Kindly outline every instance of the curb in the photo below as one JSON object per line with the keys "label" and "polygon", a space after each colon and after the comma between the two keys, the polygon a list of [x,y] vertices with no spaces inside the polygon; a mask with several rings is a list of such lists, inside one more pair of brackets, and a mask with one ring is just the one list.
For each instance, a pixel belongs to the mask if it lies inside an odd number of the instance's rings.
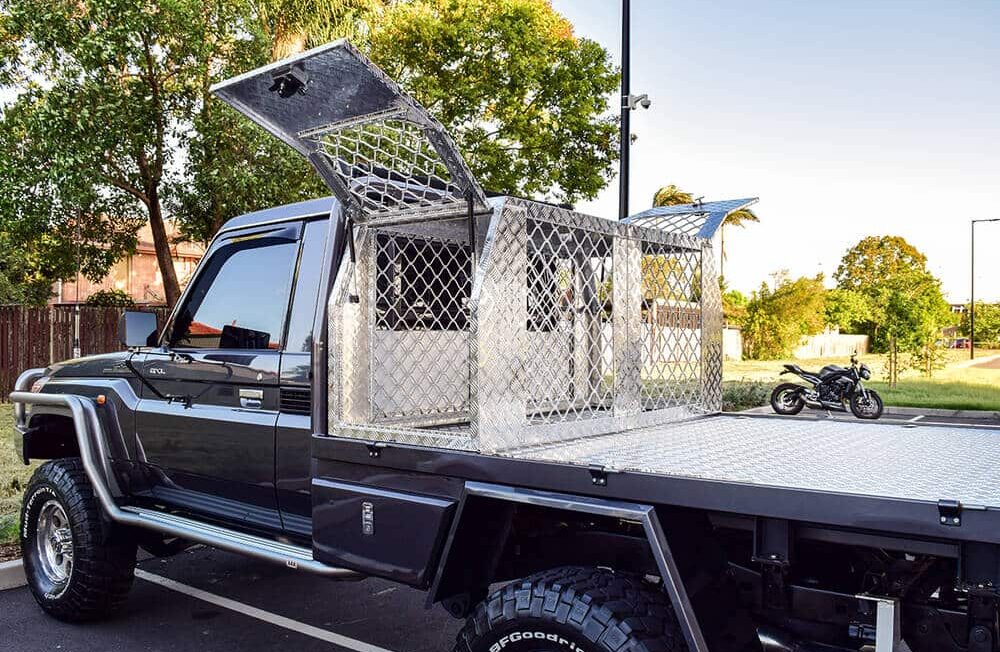
{"label": "curb", "polygon": [[923,408],[892,406],[885,406],[885,413],[907,416],[913,416],[922,415],[940,417],[947,417],[967,419],[993,419],[1000,420],[1000,412],[969,410],[959,410],[932,408]]}
{"label": "curb", "polygon": [[[1000,421],[1000,412],[967,410],[958,410],[930,408],[903,407],[886,405],[884,409],[885,414],[903,416],[918,416],[943,417],[963,419],[992,419]],[[762,406],[742,411],[739,413],[752,414],[775,414],[770,406]]]}
{"label": "curb", "polygon": [[26,584],[22,560],[19,559],[0,563],[0,591],[22,587]]}

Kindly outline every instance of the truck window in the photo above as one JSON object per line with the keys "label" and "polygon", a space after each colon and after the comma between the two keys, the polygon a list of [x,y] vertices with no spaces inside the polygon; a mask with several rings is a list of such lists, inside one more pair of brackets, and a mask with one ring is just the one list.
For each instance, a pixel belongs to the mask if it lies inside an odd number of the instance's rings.
{"label": "truck window", "polygon": [[292,277],[299,246],[297,241],[265,239],[238,241],[220,247],[208,258],[204,271],[198,275],[172,330],[170,345],[176,348],[276,349],[280,346],[289,299]]}

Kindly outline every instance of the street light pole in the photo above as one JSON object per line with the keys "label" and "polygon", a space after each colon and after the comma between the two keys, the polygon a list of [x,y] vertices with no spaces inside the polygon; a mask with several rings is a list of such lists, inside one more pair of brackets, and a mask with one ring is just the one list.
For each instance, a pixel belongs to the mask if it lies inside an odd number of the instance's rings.
{"label": "street light pole", "polygon": [[996,222],[1000,222],[1000,218],[987,219],[971,220],[970,285],[970,359],[974,360],[975,356],[975,227],[977,223]]}
{"label": "street light pole", "polygon": [[621,82],[620,155],[619,192],[619,220],[625,219],[629,214],[629,174],[630,132],[631,93],[630,86],[630,0],[623,0],[622,9],[622,57]]}

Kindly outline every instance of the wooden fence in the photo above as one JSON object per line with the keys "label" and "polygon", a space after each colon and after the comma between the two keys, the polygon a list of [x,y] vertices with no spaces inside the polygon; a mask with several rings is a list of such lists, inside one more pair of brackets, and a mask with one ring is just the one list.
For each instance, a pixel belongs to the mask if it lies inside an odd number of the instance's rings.
{"label": "wooden fence", "polygon": [[[25,369],[44,366],[72,357],[76,305],[62,305],[38,307],[14,305],[0,305],[0,400],[4,400],[13,389],[17,377]],[[82,356],[122,350],[117,338],[117,324],[123,308],[80,306],[80,344]],[[156,314],[161,329],[170,311],[165,307],[143,308]]]}

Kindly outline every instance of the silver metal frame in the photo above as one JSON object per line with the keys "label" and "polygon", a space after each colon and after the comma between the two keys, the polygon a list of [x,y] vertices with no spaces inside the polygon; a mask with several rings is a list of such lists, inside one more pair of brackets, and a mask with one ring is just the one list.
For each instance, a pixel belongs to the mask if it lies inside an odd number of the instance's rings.
{"label": "silver metal frame", "polygon": [[[515,455],[526,448],[711,414],[721,410],[721,302],[712,240],[635,224],[613,222],[547,204],[512,198],[490,199],[492,211],[475,215],[476,248],[471,248],[468,216],[402,223],[367,223],[354,227],[355,259],[342,262],[329,303],[329,433],[361,439]],[[470,279],[472,260],[479,262]]]}

